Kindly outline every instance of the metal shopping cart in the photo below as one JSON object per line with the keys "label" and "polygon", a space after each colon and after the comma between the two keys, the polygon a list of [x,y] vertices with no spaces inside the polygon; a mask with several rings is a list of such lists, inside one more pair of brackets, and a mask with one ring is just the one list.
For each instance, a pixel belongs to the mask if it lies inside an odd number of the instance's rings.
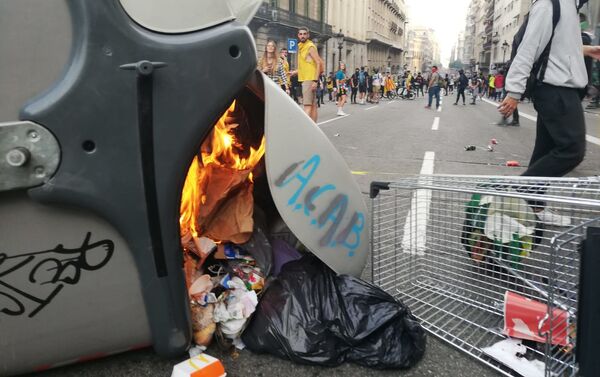
{"label": "metal shopping cart", "polygon": [[[490,347],[511,335],[521,337],[528,361],[543,363],[541,373],[547,376],[572,376],[578,373],[577,353],[581,251],[588,230],[600,226],[600,178],[550,178],[428,175],[408,178],[394,182],[373,182],[371,186],[372,234],[371,270],[373,282],[407,304],[429,332],[467,353],[507,376],[520,375],[489,352]],[[523,323],[504,321],[508,298],[514,296],[545,309],[535,319],[536,328],[522,327]],[[540,221],[538,210],[554,210],[556,220],[564,222],[560,227]]]}

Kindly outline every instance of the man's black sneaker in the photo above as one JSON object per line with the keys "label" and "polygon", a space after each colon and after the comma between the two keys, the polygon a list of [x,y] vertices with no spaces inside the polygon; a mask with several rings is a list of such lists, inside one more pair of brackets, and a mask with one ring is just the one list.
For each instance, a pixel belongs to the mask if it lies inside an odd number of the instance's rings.
{"label": "man's black sneaker", "polygon": [[453,105],[457,105],[459,104],[455,102],[454,104],[453,102]]}

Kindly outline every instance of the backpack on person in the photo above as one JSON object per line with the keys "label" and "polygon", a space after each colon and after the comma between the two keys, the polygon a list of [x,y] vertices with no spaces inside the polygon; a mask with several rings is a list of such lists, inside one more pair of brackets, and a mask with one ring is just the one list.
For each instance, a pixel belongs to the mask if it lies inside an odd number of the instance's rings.
{"label": "backpack on person", "polygon": [[443,79],[442,76],[438,74],[438,86],[441,88],[445,88],[445,84],[446,84],[444,77]]}
{"label": "backpack on person", "polygon": [[[561,12],[559,0],[550,0],[553,6],[552,33],[549,41],[536,62],[535,61],[526,84],[526,87],[521,99],[533,99],[533,92],[538,83],[543,83],[550,53],[550,51],[555,29],[560,19]],[[507,78],[509,68],[515,57],[525,34],[529,19],[529,12],[524,18],[523,23],[515,35],[513,39],[510,59],[509,60],[506,65],[507,69]]]}
{"label": "backpack on person", "polygon": [[366,80],[365,73],[364,71],[360,71],[358,76],[358,80],[360,85],[364,85],[366,84]]}

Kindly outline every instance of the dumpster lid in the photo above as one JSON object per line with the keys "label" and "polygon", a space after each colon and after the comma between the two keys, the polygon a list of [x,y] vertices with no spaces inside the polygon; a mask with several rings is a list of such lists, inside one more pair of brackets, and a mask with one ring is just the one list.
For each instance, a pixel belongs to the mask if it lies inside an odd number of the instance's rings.
{"label": "dumpster lid", "polygon": [[316,124],[273,81],[263,75],[265,95],[265,127],[266,147],[265,158],[269,186],[273,199],[280,214],[290,229],[308,249],[338,273],[360,276],[365,266],[369,242],[369,230],[366,205],[361,194],[360,190],[343,158]]}
{"label": "dumpster lid", "polygon": [[227,0],[223,1],[201,0],[176,0],[172,1],[156,0],[119,0],[125,11],[135,22],[148,29],[163,33],[183,33],[201,30],[236,19],[243,24],[248,24],[253,17],[261,3],[261,0]]}

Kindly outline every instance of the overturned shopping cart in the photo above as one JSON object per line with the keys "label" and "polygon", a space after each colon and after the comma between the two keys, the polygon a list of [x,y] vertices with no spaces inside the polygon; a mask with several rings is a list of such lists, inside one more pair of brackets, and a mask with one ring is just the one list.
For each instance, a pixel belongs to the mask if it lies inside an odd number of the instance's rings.
{"label": "overturned shopping cart", "polygon": [[[581,178],[556,178],[457,176],[430,175],[408,178],[395,182],[373,182],[371,186],[372,234],[372,251],[371,270],[374,283],[408,304],[429,332],[478,359],[501,373],[509,376],[523,374],[492,347],[510,336],[519,339],[521,350],[517,356],[536,368],[538,375],[555,376],[572,376],[580,372],[591,359],[585,358],[595,327],[587,316],[598,303],[587,295],[584,306],[581,297],[590,284],[581,284],[583,265],[590,266],[599,249],[600,203],[600,181],[599,177]],[[588,267],[586,279],[597,279]]]}

